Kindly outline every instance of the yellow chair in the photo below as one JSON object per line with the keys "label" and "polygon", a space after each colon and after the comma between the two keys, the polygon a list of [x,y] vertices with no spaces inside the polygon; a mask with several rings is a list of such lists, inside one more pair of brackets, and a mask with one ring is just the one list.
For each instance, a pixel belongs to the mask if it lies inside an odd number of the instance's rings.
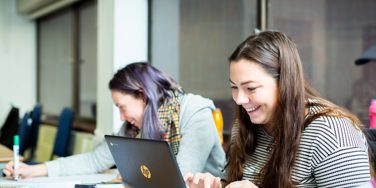
{"label": "yellow chair", "polygon": [[223,125],[224,125],[222,112],[221,111],[219,108],[217,108],[212,111],[214,121],[216,125],[216,127],[220,140],[221,144],[223,144]]}

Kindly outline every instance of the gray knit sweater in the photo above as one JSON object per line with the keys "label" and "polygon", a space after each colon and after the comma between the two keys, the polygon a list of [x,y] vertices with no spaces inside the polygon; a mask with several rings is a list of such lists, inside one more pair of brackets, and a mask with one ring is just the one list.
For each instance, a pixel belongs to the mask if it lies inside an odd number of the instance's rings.
{"label": "gray knit sweater", "polygon": [[[198,95],[186,94],[181,97],[180,123],[182,138],[180,142],[179,151],[176,157],[178,164],[183,175],[188,172],[209,172],[216,176],[222,177],[222,172],[225,162],[225,154],[220,143],[219,139],[212,116],[212,109],[214,109],[214,105],[212,101]],[[76,155],[51,161],[45,163],[47,167],[49,177],[67,175],[88,174],[101,172],[108,169],[115,164],[113,160],[110,152],[106,143],[103,142],[91,152]]]}

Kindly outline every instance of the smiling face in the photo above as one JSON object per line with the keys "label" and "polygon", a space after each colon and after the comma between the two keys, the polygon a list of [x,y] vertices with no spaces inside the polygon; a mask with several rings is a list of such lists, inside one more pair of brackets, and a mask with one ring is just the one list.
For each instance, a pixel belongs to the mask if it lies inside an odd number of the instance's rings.
{"label": "smiling face", "polygon": [[121,92],[112,89],[111,93],[113,102],[118,108],[120,113],[120,117],[122,121],[127,121],[135,126],[139,128],[141,128],[142,124],[142,121],[146,104],[142,97],[138,98],[137,98],[130,94],[125,94]]}
{"label": "smiling face", "polygon": [[249,116],[252,123],[257,124],[270,124],[273,118],[274,114],[276,110],[278,91],[277,80],[265,71],[265,69],[255,62],[243,59],[238,60],[240,61],[232,61],[230,64],[230,83],[232,90],[232,96],[237,105],[241,105],[247,112]]}

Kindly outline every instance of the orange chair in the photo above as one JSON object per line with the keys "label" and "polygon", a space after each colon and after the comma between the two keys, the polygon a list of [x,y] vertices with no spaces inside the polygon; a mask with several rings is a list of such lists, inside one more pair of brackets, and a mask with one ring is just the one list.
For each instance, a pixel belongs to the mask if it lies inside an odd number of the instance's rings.
{"label": "orange chair", "polygon": [[222,112],[221,111],[219,108],[217,108],[212,111],[212,112],[215,124],[216,124],[216,128],[220,139],[221,144],[223,144],[223,125],[224,125]]}

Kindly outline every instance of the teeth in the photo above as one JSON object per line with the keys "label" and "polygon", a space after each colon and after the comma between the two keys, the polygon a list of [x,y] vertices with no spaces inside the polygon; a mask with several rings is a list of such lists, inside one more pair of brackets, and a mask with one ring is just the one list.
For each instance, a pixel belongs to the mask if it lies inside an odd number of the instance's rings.
{"label": "teeth", "polygon": [[249,108],[245,108],[245,109],[247,112],[251,112],[255,110],[256,108],[257,107],[253,107]]}

